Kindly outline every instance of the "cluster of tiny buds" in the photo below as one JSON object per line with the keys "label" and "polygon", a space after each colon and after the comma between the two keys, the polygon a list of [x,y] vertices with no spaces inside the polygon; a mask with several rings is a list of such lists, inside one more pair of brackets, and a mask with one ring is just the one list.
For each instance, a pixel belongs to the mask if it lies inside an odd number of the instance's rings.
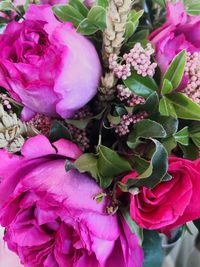
{"label": "cluster of tiny buds", "polygon": [[123,57],[120,63],[120,58],[115,54],[111,54],[109,58],[109,68],[115,73],[116,77],[120,79],[125,80],[130,76],[131,76],[131,69],[133,68],[137,73],[138,74],[144,77],[148,76],[153,77],[155,73],[155,70],[157,66],[157,63],[153,62],[152,64],[151,60],[151,56],[155,53],[155,51],[150,43],[147,44],[146,48],[143,48],[140,43],[136,43],[129,53],[123,55]]}
{"label": "cluster of tiny buds", "polygon": [[127,135],[130,131],[130,127],[135,124],[141,121],[147,117],[148,115],[148,113],[144,111],[143,111],[136,114],[126,114],[121,117],[121,120],[119,124],[117,125],[111,124],[111,127],[115,128],[115,131],[119,136],[123,136]]}
{"label": "cluster of tiny buds", "polygon": [[5,108],[8,110],[11,110],[12,108],[12,107],[8,99],[6,94],[0,94],[1,103],[4,107]]}
{"label": "cluster of tiny buds", "polygon": [[144,104],[145,103],[145,99],[143,97],[139,96],[136,95],[131,92],[129,88],[128,88],[123,85],[117,85],[117,97],[118,97],[120,101],[126,101],[128,105],[128,106],[133,107],[136,105],[140,104]]}
{"label": "cluster of tiny buds", "polygon": [[185,73],[187,76],[189,80],[187,86],[184,90],[183,92],[190,98],[195,102],[200,105],[200,52],[197,52],[193,53],[187,52],[187,62],[185,68]]}
{"label": "cluster of tiny buds", "polygon": [[[68,125],[68,129],[69,129],[72,136],[76,143],[77,142],[79,144],[83,151],[87,150],[89,147],[90,142],[88,137],[87,136],[87,129],[79,129],[73,125],[69,124]],[[88,107],[87,106],[83,108],[76,112],[73,118],[73,119],[78,120],[83,120],[87,118],[92,117],[93,115]]]}
{"label": "cluster of tiny buds", "polygon": [[44,115],[40,114],[36,114],[35,117],[32,118],[29,122],[30,126],[31,125],[41,133],[46,136],[48,137],[49,136],[52,123],[52,119]]}

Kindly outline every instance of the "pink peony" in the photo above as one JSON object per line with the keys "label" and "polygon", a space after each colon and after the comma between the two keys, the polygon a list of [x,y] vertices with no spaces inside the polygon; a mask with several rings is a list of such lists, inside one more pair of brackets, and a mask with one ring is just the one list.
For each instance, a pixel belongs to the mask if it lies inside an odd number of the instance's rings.
{"label": "pink peony", "polygon": [[39,135],[28,140],[22,149],[22,156],[18,156],[10,154],[3,150],[0,150],[0,159],[2,163],[0,166],[0,175],[2,179],[0,186],[1,193],[0,198],[1,207],[0,214],[0,222],[6,229],[6,233],[4,238],[7,243],[9,248],[18,254],[23,264],[28,267],[113,267],[141,267],[143,254],[141,249],[138,244],[137,238],[130,230],[124,221],[119,221],[116,215],[110,216],[105,213],[105,209],[109,199],[105,199],[99,204],[94,200],[94,196],[102,192],[98,185],[87,174],[81,174],[75,170],[65,171],[65,159],[68,158],[72,161],[81,155],[81,152],[77,146],[69,141],[62,139],[56,142],[51,145],[47,138],[41,135]]}
{"label": "pink peony", "polygon": [[101,65],[96,51],[92,43],[82,36],[78,34],[70,23],[60,23],[54,16],[50,7],[46,5],[37,6],[31,4],[26,14],[26,20],[22,22],[18,22],[14,21],[9,23],[3,34],[0,37],[0,86],[4,87],[11,95],[16,100],[22,103],[25,107],[22,114],[24,119],[29,119],[37,112],[41,113],[48,116],[68,118],[72,116],[76,110],[83,106],[96,94],[101,74]]}
{"label": "pink peony", "polygon": [[[169,181],[163,182],[159,184],[151,190],[145,187],[140,188],[140,191],[138,195],[130,195],[130,212],[132,217],[140,227],[150,229],[159,229],[163,228],[167,231],[184,224],[189,221],[194,220],[200,217],[200,196],[199,192],[200,184],[200,159],[193,161],[186,160],[181,158],[171,157],[169,160],[169,173],[173,178]],[[123,182],[125,182],[130,178],[138,177],[136,172],[133,172],[123,178]]]}
{"label": "pink peony", "polygon": [[164,73],[174,57],[182,50],[185,49],[189,52],[193,53],[196,52],[200,52],[200,16],[193,16],[187,15],[186,11],[184,10],[184,6],[182,2],[178,1],[177,3],[173,4],[168,1],[167,10],[167,21],[163,26],[156,30],[151,34],[149,38],[152,43],[156,45],[156,59],[161,69],[162,73]]}

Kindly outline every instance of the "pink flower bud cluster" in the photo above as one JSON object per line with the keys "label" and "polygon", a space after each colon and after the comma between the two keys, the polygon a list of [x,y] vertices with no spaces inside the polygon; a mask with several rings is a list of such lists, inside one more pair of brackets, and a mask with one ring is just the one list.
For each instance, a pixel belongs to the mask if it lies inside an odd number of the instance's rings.
{"label": "pink flower bud cluster", "polygon": [[[79,129],[73,125],[69,124],[67,126],[70,131],[73,138],[75,142],[79,144],[82,149],[84,151],[89,148],[89,139],[87,136],[87,129]],[[93,115],[88,107],[85,107],[76,112],[76,113],[73,118],[73,119],[78,120],[83,120],[87,118],[92,117]]]}
{"label": "pink flower bud cluster", "polygon": [[12,107],[8,99],[6,94],[0,94],[1,103],[4,107],[5,108],[8,110],[11,110],[12,108]]}
{"label": "pink flower bud cluster", "polygon": [[139,96],[136,95],[131,92],[129,88],[128,88],[123,85],[117,85],[117,96],[120,100],[121,101],[126,101],[128,105],[128,106],[133,107],[136,105],[140,104],[144,104],[145,103],[145,99],[143,97]]}
{"label": "pink flower bud cluster", "polygon": [[46,136],[48,137],[49,136],[52,123],[52,119],[44,115],[40,114],[36,114],[36,116],[32,118],[29,122],[30,126],[31,125],[41,133]]}
{"label": "pink flower bud cluster", "polygon": [[131,69],[133,68],[137,73],[138,74],[143,76],[144,77],[148,76],[153,77],[155,73],[155,70],[157,66],[157,63],[153,62],[152,64],[151,60],[151,56],[155,53],[155,51],[150,43],[147,44],[146,48],[143,48],[140,43],[136,43],[129,53],[123,55],[123,58],[120,63],[120,58],[115,54],[111,54],[109,58],[109,68],[115,73],[116,77],[120,79],[125,80],[131,75]]}
{"label": "pink flower bud cluster", "polygon": [[195,102],[200,105],[200,52],[196,52],[192,54],[193,53],[188,52],[187,55],[187,61],[185,69],[185,73],[187,76],[189,80],[187,86],[183,91],[185,94]]}
{"label": "pink flower bud cluster", "polygon": [[130,131],[130,127],[135,124],[146,118],[148,116],[147,112],[143,111],[136,114],[127,114],[122,116],[121,119],[120,123],[117,125],[111,124],[111,127],[115,128],[115,132],[120,136],[124,136],[128,134]]}

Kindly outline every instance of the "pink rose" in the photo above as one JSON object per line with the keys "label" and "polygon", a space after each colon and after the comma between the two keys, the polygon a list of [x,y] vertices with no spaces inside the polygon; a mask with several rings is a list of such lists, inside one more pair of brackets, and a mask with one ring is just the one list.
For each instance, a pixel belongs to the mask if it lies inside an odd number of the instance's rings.
{"label": "pink rose", "polygon": [[24,119],[29,119],[37,112],[41,113],[48,116],[68,118],[72,116],[76,110],[85,105],[96,94],[101,74],[101,65],[96,51],[92,43],[82,36],[78,34],[70,23],[60,23],[54,16],[50,7],[45,5],[44,6],[30,5],[26,15],[26,20],[22,22],[18,22],[14,21],[9,23],[3,34],[0,37],[0,86],[4,87],[11,95],[14,99],[22,103],[25,107],[22,114]]}
{"label": "pink rose", "polygon": [[188,15],[184,9],[184,5],[179,0],[176,4],[168,3],[167,8],[167,20],[165,24],[150,35],[150,41],[155,44],[156,48],[156,59],[158,62],[161,69],[162,73],[164,73],[174,57],[182,50],[185,49],[189,52],[193,53],[196,52],[200,52],[200,16],[192,16]]}
{"label": "pink rose", "polygon": [[6,244],[3,240],[3,237],[4,229],[0,227],[0,267],[22,267],[22,265],[20,265],[19,258],[12,252],[7,248]]}
{"label": "pink rose", "polygon": [[[60,4],[67,4],[68,2],[68,0],[40,0],[40,3],[43,4],[55,5]],[[17,5],[24,5],[26,2],[26,0],[14,0],[14,4]],[[89,7],[93,5],[91,4],[93,4],[95,0],[85,0],[84,3]]]}
{"label": "pink rose", "polygon": [[18,254],[23,264],[28,267],[114,267],[141,267],[143,254],[135,235],[131,233],[124,221],[120,222],[116,215],[110,216],[105,213],[105,209],[109,199],[104,199],[99,205],[93,197],[102,192],[98,185],[88,175],[82,174],[75,170],[65,171],[65,162],[66,158],[72,161],[81,155],[81,151],[77,146],[69,141],[62,139],[56,142],[51,145],[47,138],[41,135],[28,139],[22,149],[22,156],[18,156],[10,154],[3,150],[0,150],[0,177],[2,177],[2,181],[0,185],[0,202],[1,206],[0,215],[0,222],[6,229],[6,233],[4,238],[7,243],[9,248]]}
{"label": "pink rose", "polygon": [[[177,226],[182,225],[189,221],[194,220],[200,217],[200,196],[199,192],[200,184],[200,159],[193,161],[175,157],[171,157],[169,160],[169,173],[173,178],[169,181],[163,182],[159,184],[151,190],[145,187],[141,187],[138,195],[130,195],[130,212],[132,217],[140,227],[150,229],[158,229],[165,228],[165,231],[171,230]],[[130,178],[138,177],[136,172],[133,172],[123,178],[123,182],[125,182]]]}

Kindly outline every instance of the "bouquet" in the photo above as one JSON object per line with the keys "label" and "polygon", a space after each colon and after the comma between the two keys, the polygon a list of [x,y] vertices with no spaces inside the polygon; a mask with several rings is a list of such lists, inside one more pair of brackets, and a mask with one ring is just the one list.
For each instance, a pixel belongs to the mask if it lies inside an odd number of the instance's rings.
{"label": "bouquet", "polygon": [[199,157],[200,133],[200,1],[130,0],[1,0],[0,5],[0,156],[0,225],[5,228],[4,239],[9,249],[18,256],[22,266],[31,267],[161,267],[164,255],[161,236],[166,236],[168,245],[190,231],[188,224],[191,220],[200,230],[200,161]]}

